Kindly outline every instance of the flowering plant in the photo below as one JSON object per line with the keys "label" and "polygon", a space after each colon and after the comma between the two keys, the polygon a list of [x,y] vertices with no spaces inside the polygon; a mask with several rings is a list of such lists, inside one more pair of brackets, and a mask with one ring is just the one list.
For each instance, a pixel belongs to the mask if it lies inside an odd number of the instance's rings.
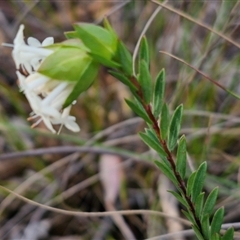
{"label": "flowering plant", "polygon": [[159,159],[155,162],[159,169],[172,181],[177,191],[170,191],[184,207],[183,213],[190,222],[198,240],[212,239],[221,240],[233,239],[233,228],[229,228],[224,234],[220,233],[223,220],[224,209],[220,208],[213,213],[218,194],[218,188],[213,189],[205,200],[203,189],[207,168],[206,162],[202,163],[197,170],[190,174],[187,181],[187,166],[186,161],[187,157],[186,136],[179,137],[183,108],[181,103],[170,115],[169,106],[164,102],[165,86],[165,71],[161,70],[154,81],[150,73],[150,65],[149,48],[146,38],[142,38],[139,52],[138,71],[134,69],[132,56],[123,43],[119,41],[115,33],[106,20],[103,28],[90,24],[75,25],[75,31],[65,33],[68,40],[54,45],[52,37],[45,39],[42,44],[33,38],[28,38],[28,45],[24,42],[23,31],[24,27],[20,25],[13,47],[13,55],[16,65],[20,89],[26,96],[33,110],[30,119],[41,117],[33,126],[43,120],[49,130],[55,132],[53,125],[60,124],[75,132],[80,130],[73,116],[69,115],[72,104],[76,101],[77,97],[91,85],[96,75],[100,64],[110,68],[110,73],[129,88],[135,99],[126,101],[130,108],[145,121],[147,126],[144,132],[139,133],[142,140],[152,149],[158,153]]}

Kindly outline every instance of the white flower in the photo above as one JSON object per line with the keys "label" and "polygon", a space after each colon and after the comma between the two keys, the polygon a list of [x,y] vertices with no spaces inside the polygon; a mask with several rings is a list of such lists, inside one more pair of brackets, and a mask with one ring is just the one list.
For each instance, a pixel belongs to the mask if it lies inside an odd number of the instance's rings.
{"label": "white flower", "polygon": [[23,31],[24,29],[24,25],[20,25],[18,32],[12,44],[2,44],[9,47],[13,47],[12,55],[18,70],[21,69],[27,71],[28,75],[27,77],[18,71],[16,73],[18,77],[20,90],[24,93],[32,109],[32,113],[30,115],[29,120],[37,119],[35,123],[31,126],[33,127],[37,126],[42,120],[47,128],[54,133],[56,132],[52,125],[61,124],[60,131],[63,125],[70,130],[76,132],[80,131],[80,129],[76,122],[76,118],[74,116],[70,116],[71,105],[64,109],[63,110],[63,105],[75,86],[75,83],[71,82],[54,79],[39,73],[37,71],[41,63],[47,57],[55,51],[44,47],[51,45],[55,42],[51,36],[47,38],[41,43],[36,39],[30,36],[25,44]]}
{"label": "white flower", "polygon": [[13,50],[12,55],[16,65],[17,70],[18,69],[22,66],[29,74],[37,70],[41,62],[42,61],[53,52],[53,50],[44,48],[45,47],[53,44],[55,40],[51,37],[46,38],[42,43],[42,44],[36,39],[32,37],[28,38],[27,42],[28,46],[25,42],[24,39],[23,29],[24,31],[24,25],[20,25],[19,29],[15,38],[13,42],[13,44],[2,44],[5,46],[13,47]]}
{"label": "white flower", "polygon": [[41,74],[37,72],[33,73],[27,77],[23,76],[18,70],[16,73],[19,80],[20,88],[26,96],[33,111],[29,120],[32,120],[40,116],[40,119],[35,123],[31,126],[33,127],[37,126],[42,120],[48,129],[54,133],[56,132],[52,125],[59,124],[63,125],[70,130],[74,132],[80,131],[80,129],[76,122],[76,118],[72,116],[69,116],[71,106],[68,107],[62,110],[62,107],[67,97],[68,97],[74,86],[74,84],[69,83],[65,81],[61,81],[53,80],[48,77]]}

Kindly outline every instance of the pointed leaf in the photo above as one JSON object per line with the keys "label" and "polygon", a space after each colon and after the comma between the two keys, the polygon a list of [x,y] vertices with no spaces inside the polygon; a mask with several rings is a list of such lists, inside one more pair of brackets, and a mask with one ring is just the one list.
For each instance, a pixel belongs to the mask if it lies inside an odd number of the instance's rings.
{"label": "pointed leaf", "polygon": [[[91,57],[87,55],[85,51],[77,47],[67,46],[62,46],[57,49],[42,62],[38,70],[38,72],[51,78],[59,80],[76,82],[80,79],[87,66],[92,62],[92,58]],[[89,79],[85,79],[86,82]]]}
{"label": "pointed leaf", "polygon": [[141,138],[149,147],[153,149],[161,155],[165,156],[166,154],[160,145],[160,143],[153,138],[148,134],[140,132],[139,134]]}
{"label": "pointed leaf", "polygon": [[147,64],[144,60],[141,60],[140,65],[140,72],[139,77],[138,79],[143,93],[143,97],[146,104],[149,104],[151,100],[152,96],[152,81],[151,76],[149,70],[149,68]]}
{"label": "pointed leaf", "polygon": [[97,62],[101,64],[106,67],[113,68],[120,68],[120,65],[114,61],[112,60],[107,59],[101,56],[97,55],[93,53],[89,53],[90,56]]}
{"label": "pointed leaf", "polygon": [[127,99],[125,99],[126,102],[131,109],[139,116],[144,119],[147,123],[151,123],[151,121],[147,115],[138,105],[131,101]]}
{"label": "pointed leaf", "polygon": [[170,115],[169,112],[168,108],[166,104],[164,104],[162,108],[160,123],[161,136],[163,140],[166,140],[168,132],[169,124]]}
{"label": "pointed leaf", "polygon": [[156,79],[154,88],[153,103],[153,111],[155,118],[159,118],[159,116],[162,110],[162,108],[164,101],[165,86],[166,82],[165,77],[165,69],[161,70]]}
{"label": "pointed leaf", "polygon": [[117,40],[114,35],[110,32],[108,30],[96,25],[87,23],[82,23],[80,24],[76,24],[74,27],[78,35],[78,36],[84,44],[90,51],[92,53],[98,55],[102,57],[110,60],[115,54],[117,49]]}
{"label": "pointed leaf", "polygon": [[206,162],[203,162],[199,167],[196,173],[196,176],[195,176],[193,185],[192,190],[192,200],[195,204],[196,199],[201,192],[203,187],[206,174],[207,165]]}
{"label": "pointed leaf", "polygon": [[201,233],[200,232],[197,226],[193,225],[192,227],[198,239],[199,240],[205,240]]}
{"label": "pointed leaf", "polygon": [[64,32],[64,34],[68,40],[69,39],[78,38],[78,35],[76,31],[67,31],[69,32]]}
{"label": "pointed leaf", "polygon": [[215,234],[216,233],[220,233],[221,228],[223,220],[224,214],[224,208],[222,207],[223,208],[219,208],[215,213],[212,220],[211,225],[211,236]]}
{"label": "pointed leaf", "polygon": [[203,216],[201,224],[202,224],[202,229],[205,239],[209,239],[210,237],[210,228],[209,215],[207,214],[204,216]]}
{"label": "pointed leaf", "polygon": [[161,145],[157,136],[156,135],[156,134],[153,129],[146,129],[146,133],[151,139],[157,143],[159,148],[161,148],[162,151],[157,151],[157,152],[160,156],[161,158],[165,158],[167,155]]}
{"label": "pointed leaf", "polygon": [[118,41],[118,46],[117,53],[115,61],[117,61],[121,66],[125,74],[130,77],[131,76],[133,75],[132,70],[132,57],[130,53],[124,44],[120,41]]}
{"label": "pointed leaf", "polygon": [[191,212],[188,212],[184,210],[182,210],[182,212],[186,217],[192,224],[195,224],[195,221],[193,217],[190,213]]}
{"label": "pointed leaf", "polygon": [[232,227],[228,229],[223,236],[221,240],[232,240],[234,237],[234,228]]}
{"label": "pointed leaf", "polygon": [[168,138],[168,146],[171,152],[174,149],[177,143],[177,141],[181,125],[182,116],[183,106],[184,105],[179,105],[181,106],[178,106],[174,112],[174,113],[171,120],[169,129]]}
{"label": "pointed leaf", "polygon": [[77,98],[82,92],[87,90],[91,85],[95,79],[97,75],[99,66],[97,63],[92,61],[93,62],[89,62],[89,64],[84,67],[86,67],[85,71],[82,71],[82,74],[79,79],[72,91],[66,100],[63,106],[63,108],[65,108],[71,104],[72,104],[73,101],[77,99]]}
{"label": "pointed leaf", "polygon": [[188,207],[188,203],[186,201],[181,195],[176,192],[169,190],[167,191],[170,192],[183,206]]}
{"label": "pointed leaf", "polygon": [[110,70],[109,73],[113,76],[119,80],[124,84],[130,88],[132,90],[133,88],[135,92],[137,89],[131,81],[125,76],[121,73],[114,71]]}
{"label": "pointed leaf", "polygon": [[203,209],[203,215],[208,214],[209,214],[209,217],[212,213],[217,199],[218,193],[218,187],[217,187],[213,189],[207,198]]}
{"label": "pointed leaf", "polygon": [[103,24],[104,28],[108,30],[111,34],[111,35],[117,39],[118,39],[118,37],[115,31],[112,27],[107,18],[104,18]]}
{"label": "pointed leaf", "polygon": [[196,212],[196,214],[199,219],[201,219],[201,216],[204,216],[204,213],[202,211],[203,206],[204,198],[205,193],[204,192],[200,194],[199,195],[196,200],[195,206]]}
{"label": "pointed leaf", "polygon": [[192,191],[193,185],[196,174],[196,171],[192,173],[189,178],[187,184],[187,196],[189,196],[190,198]]}
{"label": "pointed leaf", "polygon": [[141,63],[141,60],[144,60],[149,68],[150,64],[150,59],[149,48],[147,40],[145,36],[141,39],[141,41],[139,51],[139,67]]}
{"label": "pointed leaf", "polygon": [[184,134],[180,139],[177,152],[176,164],[176,168],[177,170],[180,174],[180,175],[183,179],[185,178],[186,170],[186,161],[187,157],[186,146],[186,140]]}
{"label": "pointed leaf", "polygon": [[220,234],[216,233],[211,236],[211,240],[221,240],[221,238]]}
{"label": "pointed leaf", "polygon": [[162,163],[159,161],[155,161],[155,163],[164,174],[173,182],[175,186],[178,186],[178,183],[176,178],[173,174],[171,170],[166,164]]}

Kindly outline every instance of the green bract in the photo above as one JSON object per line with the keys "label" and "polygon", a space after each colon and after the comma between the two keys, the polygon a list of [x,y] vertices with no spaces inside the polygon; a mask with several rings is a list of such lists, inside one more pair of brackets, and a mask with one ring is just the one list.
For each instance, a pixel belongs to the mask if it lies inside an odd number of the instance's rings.
{"label": "green bract", "polygon": [[116,52],[117,48],[117,39],[115,34],[111,31],[95,25],[86,23],[82,23],[74,26],[75,32],[76,34],[72,33],[68,35],[71,36],[76,36],[81,39],[81,40],[88,49],[91,54],[98,56],[103,59],[110,60],[112,59]]}
{"label": "green bract", "polygon": [[82,75],[82,72],[85,71],[86,66],[91,62],[92,62],[92,58],[81,48],[76,46],[66,45],[62,44],[61,46],[56,46],[56,50],[43,61],[38,70],[38,72],[47,76],[53,79],[67,81],[75,82],[79,80]]}

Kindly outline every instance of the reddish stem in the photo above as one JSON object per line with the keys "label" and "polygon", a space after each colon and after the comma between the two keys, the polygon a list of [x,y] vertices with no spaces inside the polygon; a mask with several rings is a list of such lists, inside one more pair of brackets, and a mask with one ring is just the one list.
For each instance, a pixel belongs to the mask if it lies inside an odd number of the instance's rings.
{"label": "reddish stem", "polygon": [[189,208],[192,213],[198,227],[203,236],[203,233],[201,223],[198,217],[197,217],[195,208],[194,204],[191,200],[190,196],[187,195],[186,185],[185,182],[180,175],[176,168],[176,165],[171,152],[168,148],[166,141],[162,139],[161,135],[161,131],[159,127],[157,119],[153,116],[152,109],[150,104],[146,104],[143,97],[143,93],[141,87],[138,82],[136,78],[132,77],[130,78],[131,82],[136,86],[138,90],[137,93],[141,100],[142,105],[144,108],[146,112],[152,123],[152,126],[158,138],[160,144],[163,148],[165,152],[167,155],[167,160],[168,160],[170,164],[174,174],[178,182],[180,188],[189,206]]}

